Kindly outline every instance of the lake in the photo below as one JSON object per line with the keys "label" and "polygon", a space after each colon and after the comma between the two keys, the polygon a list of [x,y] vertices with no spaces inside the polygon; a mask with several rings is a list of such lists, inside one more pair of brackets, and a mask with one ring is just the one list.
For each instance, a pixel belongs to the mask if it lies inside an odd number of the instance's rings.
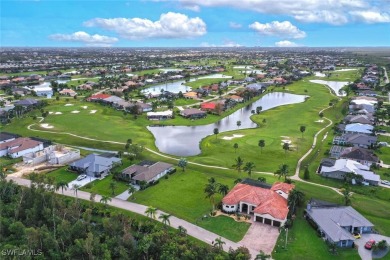
{"label": "lake", "polygon": [[335,81],[316,80],[315,80],[310,80],[310,82],[320,84],[326,85],[330,88],[335,92],[336,96],[344,96],[347,94],[343,93],[339,94],[339,90],[345,86],[348,85],[349,82]]}
{"label": "lake", "polygon": [[[180,81],[175,81],[171,82],[163,83],[146,88],[141,92],[143,93],[150,94],[154,96],[161,94],[161,90],[164,89],[165,91],[169,91],[173,93],[179,93],[180,91],[183,93],[188,92],[186,91],[191,91],[191,87],[185,85],[186,82],[183,80],[178,80]],[[227,80],[232,78],[233,77],[221,74],[210,74],[212,75],[203,76],[196,78],[191,78],[190,80],[191,82],[195,81],[199,79],[225,79]]]}
{"label": "lake", "polygon": [[258,127],[250,118],[251,114],[251,110],[255,110],[257,106],[262,106],[262,111],[268,110],[279,106],[304,102],[304,101],[307,96],[280,92],[275,92],[267,94],[247,107],[241,109],[215,123],[201,126],[151,126],[147,127],[149,131],[151,131],[155,138],[155,143],[159,151],[169,154],[179,156],[192,156],[200,154],[201,152],[199,145],[202,139],[209,135],[213,135],[214,128],[218,128],[220,133],[238,129],[237,126],[237,121],[241,121],[240,129],[245,129]]}

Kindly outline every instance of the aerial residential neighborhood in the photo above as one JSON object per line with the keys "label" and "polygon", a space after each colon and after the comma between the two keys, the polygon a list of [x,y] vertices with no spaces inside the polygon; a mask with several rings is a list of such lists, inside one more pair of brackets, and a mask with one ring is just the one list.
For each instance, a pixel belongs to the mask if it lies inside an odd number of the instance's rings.
{"label": "aerial residential neighborhood", "polygon": [[5,1],[2,6],[0,42],[0,259],[223,259],[230,260],[389,259],[390,252],[390,50],[386,33],[390,19],[390,5],[385,1],[299,1],[294,2],[261,0],[223,1],[135,1],[90,2],[80,1]]}

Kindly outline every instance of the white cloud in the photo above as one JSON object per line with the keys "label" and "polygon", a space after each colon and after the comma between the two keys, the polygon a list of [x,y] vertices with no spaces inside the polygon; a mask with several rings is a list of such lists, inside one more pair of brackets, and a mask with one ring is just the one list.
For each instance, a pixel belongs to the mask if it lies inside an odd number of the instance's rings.
{"label": "white cloud", "polygon": [[274,22],[262,24],[258,22],[255,22],[249,25],[249,29],[250,28],[261,34],[267,35],[270,36],[274,36],[284,38],[293,38],[295,39],[307,37],[305,32],[300,30],[295,26],[288,21],[278,22],[280,21],[272,21]]}
{"label": "white cloud", "polygon": [[161,15],[159,21],[152,21],[147,19],[137,18],[110,18],[112,19],[97,18],[84,22],[84,25],[88,27],[98,27],[109,30],[114,31],[124,38],[135,40],[138,40],[150,38],[191,38],[201,36],[206,34],[207,30],[205,22],[200,17],[190,18],[186,15],[178,13],[169,12]]}
{"label": "white cloud", "polygon": [[374,11],[354,11],[349,13],[356,18],[356,20],[368,23],[389,23],[390,21],[390,15],[387,13],[382,13]]}
{"label": "white cloud", "polygon": [[386,17],[390,14],[388,0],[325,0],[300,0],[296,1],[288,0],[239,0],[234,1],[230,0],[177,0],[181,5],[186,8],[190,7],[199,10],[200,6],[207,7],[217,7],[224,6],[238,9],[255,11],[260,13],[276,15],[287,15],[292,17],[299,21],[313,23],[311,22],[326,23],[337,25],[344,24],[349,22],[356,21],[353,17],[357,15],[350,12],[375,12],[375,10],[383,10],[381,17],[373,18],[372,15],[363,22],[388,22]]}
{"label": "white cloud", "polygon": [[91,35],[83,31],[79,31],[72,34],[54,34],[49,36],[50,39],[57,41],[79,42],[85,43],[89,46],[97,46],[104,47],[111,46],[111,44],[118,42],[118,38],[100,35],[98,34]]}
{"label": "white cloud", "polygon": [[299,47],[299,45],[294,42],[293,42],[286,40],[282,40],[284,41],[275,42],[275,46],[278,47]]}
{"label": "white cloud", "polygon": [[229,27],[233,29],[238,29],[242,27],[242,24],[241,24],[234,22],[229,22]]}
{"label": "white cloud", "polygon": [[243,45],[241,45],[233,41],[229,40],[225,40],[224,39],[223,44],[219,45],[215,44],[211,44],[207,42],[202,42],[200,45],[200,47],[243,47]]}

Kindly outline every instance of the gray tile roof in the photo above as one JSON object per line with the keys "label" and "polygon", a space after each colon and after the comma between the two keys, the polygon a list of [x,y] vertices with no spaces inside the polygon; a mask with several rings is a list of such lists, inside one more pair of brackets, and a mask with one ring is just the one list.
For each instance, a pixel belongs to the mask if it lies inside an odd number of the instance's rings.
{"label": "gray tile roof", "polygon": [[356,210],[349,206],[345,207],[341,207],[321,208],[311,208],[306,211],[309,216],[315,221],[322,231],[326,233],[333,241],[333,242],[337,242],[341,240],[355,240],[351,233],[343,228],[344,227],[352,226],[353,227],[373,227],[374,225],[360,214]]}
{"label": "gray tile roof", "polygon": [[111,169],[113,163],[116,163],[122,161],[120,160],[122,159],[113,157],[111,158],[103,157],[97,154],[90,154],[88,156],[70,164],[71,167],[75,167],[86,170],[86,173],[97,173]]}
{"label": "gray tile roof", "polygon": [[128,167],[122,171],[122,174],[130,175],[135,173],[135,175],[132,179],[140,181],[144,181],[148,182],[154,178],[159,174],[173,167],[173,165],[168,163],[162,162],[157,162],[151,165],[145,164],[143,166],[139,165],[133,165],[129,167]]}

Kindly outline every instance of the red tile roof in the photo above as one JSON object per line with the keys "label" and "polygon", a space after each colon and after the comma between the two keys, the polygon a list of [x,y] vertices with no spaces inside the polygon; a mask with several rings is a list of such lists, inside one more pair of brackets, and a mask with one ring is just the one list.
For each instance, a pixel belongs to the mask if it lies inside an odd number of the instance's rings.
{"label": "red tile roof", "polygon": [[202,103],[201,105],[201,109],[214,109],[216,108],[216,104],[214,103],[209,102],[207,103]]}
{"label": "red tile roof", "polygon": [[288,194],[294,187],[294,185],[283,183],[275,183],[271,189],[267,189],[246,184],[239,183],[223,198],[222,203],[229,205],[235,205],[241,202],[250,203],[248,204],[257,205],[253,212],[260,214],[268,214],[278,219],[285,219],[288,213],[287,200],[277,193],[275,191],[280,190]]}
{"label": "red tile roof", "polygon": [[36,141],[29,138],[17,138],[17,139],[7,142],[0,144],[0,150],[9,149],[9,153],[14,153],[22,151],[39,146],[43,142]]}
{"label": "red tile roof", "polygon": [[110,97],[111,97],[111,95],[105,94],[95,94],[97,95],[93,95],[87,99],[88,101],[94,99],[104,99]]}

